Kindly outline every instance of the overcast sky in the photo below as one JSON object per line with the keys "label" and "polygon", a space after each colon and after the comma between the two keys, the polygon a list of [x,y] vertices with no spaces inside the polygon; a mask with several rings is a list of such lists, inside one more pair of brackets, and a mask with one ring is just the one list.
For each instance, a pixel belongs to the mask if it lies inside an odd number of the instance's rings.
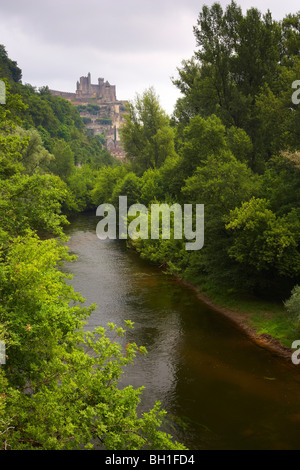
{"label": "overcast sky", "polygon": [[[74,92],[78,78],[91,73],[92,83],[96,83],[99,76],[116,86],[118,99],[132,100],[136,93],[141,93],[150,86],[154,87],[159,96],[162,107],[171,115],[179,93],[171,81],[183,59],[189,59],[193,54],[196,46],[193,31],[203,4],[211,5],[215,1],[187,0],[0,0],[0,42],[5,46],[10,58],[16,61],[23,72],[23,83],[29,83],[38,87],[46,85],[53,89]],[[244,12],[252,6],[257,7],[263,13],[270,9],[275,19],[282,19],[287,13],[296,13],[299,9],[299,0],[241,0],[236,3],[241,6]],[[220,3],[225,7],[230,1],[221,0]]]}

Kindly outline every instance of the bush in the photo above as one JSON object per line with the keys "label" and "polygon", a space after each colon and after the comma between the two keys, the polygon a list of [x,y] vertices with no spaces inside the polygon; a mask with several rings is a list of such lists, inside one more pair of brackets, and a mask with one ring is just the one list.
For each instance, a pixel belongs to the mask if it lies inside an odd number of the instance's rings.
{"label": "bush", "polygon": [[285,302],[285,306],[288,312],[289,313],[294,316],[300,321],[300,285],[296,285],[298,286],[295,286],[292,292],[290,299]]}

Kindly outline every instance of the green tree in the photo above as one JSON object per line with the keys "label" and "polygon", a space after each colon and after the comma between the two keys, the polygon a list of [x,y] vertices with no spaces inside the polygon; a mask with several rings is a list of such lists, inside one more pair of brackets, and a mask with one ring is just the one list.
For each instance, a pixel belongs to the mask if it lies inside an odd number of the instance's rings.
{"label": "green tree", "polygon": [[300,12],[294,14],[289,14],[283,19],[282,24],[282,35],[283,51],[283,55],[282,60],[284,64],[291,65],[294,61],[298,59],[299,55],[300,45]]}
{"label": "green tree", "polygon": [[68,181],[68,187],[72,193],[75,200],[77,206],[80,211],[83,211],[91,209],[95,207],[92,201],[92,197],[91,193],[94,188],[97,176],[97,174],[87,163],[80,168],[76,167],[75,170],[69,178]]}
{"label": "green tree", "polygon": [[[182,130],[193,116],[200,115],[205,118],[213,114],[220,118],[226,128],[234,127],[244,130],[251,140],[252,148],[251,154],[247,158],[252,169],[263,171],[264,162],[271,157],[274,147],[279,142],[287,142],[288,137],[283,135],[288,125],[285,117],[283,126],[281,117],[286,115],[291,119],[290,92],[291,82],[288,86],[289,94],[289,107],[280,101],[273,112],[273,121],[265,119],[264,105],[260,106],[261,115],[258,111],[257,98],[263,94],[262,87],[265,91],[267,100],[269,91],[269,100],[273,94],[277,101],[278,91],[282,92],[282,75],[287,63],[283,58],[289,46],[295,52],[295,44],[299,38],[294,17],[290,23],[286,20],[286,35],[289,39],[284,40],[282,23],[273,20],[270,11],[263,16],[257,8],[250,8],[244,16],[241,9],[233,0],[224,11],[218,2],[209,7],[205,5],[199,15],[197,25],[194,29],[197,49],[193,58],[189,61],[184,61],[183,66],[179,71],[179,77],[173,81],[184,96],[178,100],[175,110],[174,117],[182,136]],[[275,114],[277,122],[272,134],[276,139],[269,139]],[[294,66],[297,59],[293,55],[293,60],[288,63],[288,67]],[[272,109],[272,102],[269,102],[270,114]],[[290,39],[293,45],[287,46]],[[267,133],[263,127],[268,127]],[[278,136],[278,126],[280,131]]]}
{"label": "green tree", "polygon": [[206,119],[199,115],[191,118],[189,125],[183,130],[183,143],[179,152],[183,159],[183,166],[182,171],[186,176],[190,176],[196,168],[205,162],[209,155],[217,155],[223,151],[227,146],[226,137],[226,130],[220,119],[214,115],[211,116]]}
{"label": "green tree", "polygon": [[127,172],[126,168],[123,166],[113,167],[105,167],[100,169],[97,175],[94,187],[91,192],[92,200],[96,207],[101,204],[111,202],[113,192],[119,181],[122,181],[125,176]]}
{"label": "green tree", "polygon": [[284,217],[278,217],[270,210],[268,201],[256,198],[253,198],[248,202],[243,203],[241,207],[232,211],[229,217],[226,229],[233,233],[233,241],[229,251],[230,256],[242,264],[252,266],[258,271],[268,271],[275,270],[279,275],[294,277],[300,273],[299,233],[300,223],[296,213],[293,211]]}
{"label": "green tree", "polygon": [[27,143],[25,147],[21,152],[21,160],[20,160],[24,167],[25,172],[28,174],[32,174],[38,171],[45,171],[50,163],[54,157],[44,147],[42,139],[40,133],[35,129],[24,130],[22,127],[17,127],[15,132],[18,137],[22,140],[27,140]]}
{"label": "green tree", "polygon": [[164,199],[164,195],[165,191],[163,178],[160,171],[157,169],[150,169],[145,172],[141,178],[141,187],[140,202],[147,206],[151,203],[153,203],[156,201],[161,201]]}
{"label": "green tree", "polygon": [[50,169],[57,175],[65,181],[71,176],[75,169],[74,153],[72,151],[70,147],[66,142],[61,140],[62,141],[57,141],[53,149],[53,154],[55,159],[50,163]]}
{"label": "green tree", "polygon": [[196,28],[194,26],[194,32],[198,49],[195,55],[200,62],[201,66],[201,76],[208,84],[208,80],[212,85],[213,91],[213,101],[215,105],[215,109],[213,112],[220,116],[225,124],[240,126],[240,122],[238,122],[238,115],[233,114],[232,104],[236,94],[236,89],[230,77],[234,52],[240,38],[238,28],[242,19],[241,7],[240,9],[233,0],[227,7],[225,13],[219,3],[214,3],[210,8],[205,5],[199,15]]}
{"label": "green tree", "polygon": [[[164,414],[158,403],[148,412],[139,417],[136,410],[142,389],[135,390],[130,386],[122,389],[118,388],[118,381],[125,366],[132,362],[137,353],[146,353],[145,349],[129,342],[125,348],[118,339],[125,335],[125,329],[109,324],[107,329],[100,327],[93,332],[83,333],[84,320],[94,308],[82,307],[83,299],[65,281],[66,276],[58,268],[63,260],[70,260],[67,250],[57,239],[41,240],[33,235],[14,239],[0,265],[1,291],[0,322],[6,326],[7,362],[0,370],[0,444],[3,449],[22,450],[66,450],[98,447],[108,449],[130,450],[151,449],[184,449],[182,445],[175,442],[160,428]],[[126,322],[127,329],[133,326],[130,322]]]}
{"label": "green tree", "polygon": [[[69,277],[61,272],[62,263],[75,259],[69,255],[62,227],[67,221],[61,209],[71,199],[69,187],[59,176],[47,173],[42,175],[41,164],[49,154],[43,146],[40,134],[34,129],[20,129],[19,111],[25,109],[18,95],[14,95],[8,90],[8,100],[5,106],[0,106],[0,157],[1,161],[0,184],[0,338],[6,342],[6,364],[0,367],[0,448],[14,450],[34,450],[91,449],[97,446],[101,448],[126,450],[153,449],[185,449],[162,430],[161,425],[165,413],[157,402],[149,412],[138,415],[137,409],[142,389],[124,388],[118,386],[118,380],[125,366],[133,361],[135,354],[146,353],[145,348],[129,343],[123,347],[122,338],[126,333],[125,329],[109,324],[107,330],[99,327],[95,332],[84,333],[85,320],[95,307],[83,307],[84,300],[80,294],[75,293],[68,281]],[[75,170],[73,153],[65,140],[58,140],[54,137],[53,152],[56,158],[54,170],[68,181]],[[81,174],[86,176],[86,191],[92,174],[86,168],[82,168]],[[51,130],[43,128],[45,137]],[[131,322],[126,322],[126,328],[132,328]],[[77,181],[72,180],[76,192]],[[33,90],[26,90],[30,96]]]}
{"label": "green tree", "polygon": [[117,208],[119,200],[119,196],[127,196],[127,202],[128,206],[129,206],[139,201],[141,196],[141,188],[142,182],[140,178],[133,172],[129,172],[123,179],[119,179],[115,186],[111,198],[111,203]]}
{"label": "green tree", "polygon": [[299,321],[300,319],[300,285],[298,285],[293,288],[291,295],[291,297],[285,302],[285,306],[289,314],[291,315]]}
{"label": "green tree", "polygon": [[288,214],[291,210],[296,209],[300,213],[300,166],[297,166],[297,153],[284,153],[281,155],[273,158],[269,161],[265,171],[261,178],[260,197],[268,200],[270,204],[270,207],[275,214],[281,216]]}
{"label": "green tree", "polygon": [[12,61],[8,56],[4,45],[0,45],[0,77],[8,79],[11,82],[20,83],[21,81],[22,75],[22,71],[17,65],[16,61]]}
{"label": "green tree", "polygon": [[199,166],[193,175],[187,179],[182,189],[182,201],[195,204],[204,204],[205,212],[205,242],[202,250],[191,255],[188,271],[195,279],[201,277],[201,282],[208,282],[220,286],[225,290],[231,288],[241,289],[242,273],[235,261],[229,257],[228,251],[232,243],[228,234],[225,229],[225,217],[234,209],[250,199],[252,195],[258,191],[259,185],[257,178],[247,166],[246,164],[239,161],[228,151],[224,151],[220,154],[209,156],[204,165]]}
{"label": "green tree", "polygon": [[169,119],[160,106],[158,98],[152,87],[141,95],[137,95],[135,101],[128,104],[127,112],[124,116],[124,124],[121,128],[121,137],[127,157],[132,163],[134,169],[140,174],[149,168],[155,168],[160,167],[167,157],[175,154],[174,147],[174,136],[173,131],[169,124]]}

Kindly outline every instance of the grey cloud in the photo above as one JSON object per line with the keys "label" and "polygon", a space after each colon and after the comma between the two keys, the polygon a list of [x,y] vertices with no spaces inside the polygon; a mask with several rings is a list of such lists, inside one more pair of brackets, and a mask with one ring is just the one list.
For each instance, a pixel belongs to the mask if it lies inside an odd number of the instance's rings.
{"label": "grey cloud", "polygon": [[1,15],[3,19],[35,36],[37,40],[76,47],[83,46],[101,48],[108,50],[130,51],[133,47],[136,50],[171,49],[178,48],[185,38],[180,36],[181,31],[177,28],[184,14],[195,13],[199,7],[199,2],[190,0],[184,1],[156,0],[148,1],[126,0],[110,2],[99,0],[74,1],[68,0],[59,1],[55,0],[48,1],[28,0],[3,0],[1,6]]}
{"label": "grey cloud", "polygon": [[[177,93],[170,79],[183,59],[191,58],[196,47],[193,28],[204,3],[210,5],[215,1],[183,0],[1,0],[0,9],[0,42],[6,46],[10,57],[18,62],[23,71],[23,81],[38,86],[48,85],[53,88],[69,91],[74,91],[76,80],[91,71],[93,81],[102,76],[117,86],[117,94],[120,99],[132,99],[135,90],[139,92],[151,85],[155,87],[166,110],[171,113]],[[269,7],[276,19],[284,17],[286,13],[298,11],[294,0],[287,0],[283,2],[276,0],[242,0],[237,2],[245,10],[254,5],[264,13]],[[219,1],[225,8],[229,1]]]}

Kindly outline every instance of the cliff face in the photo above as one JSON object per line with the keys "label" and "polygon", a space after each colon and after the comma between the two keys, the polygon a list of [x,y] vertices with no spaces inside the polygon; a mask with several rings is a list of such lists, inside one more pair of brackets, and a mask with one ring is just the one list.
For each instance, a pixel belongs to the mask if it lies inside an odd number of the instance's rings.
{"label": "cliff face", "polygon": [[109,83],[107,80],[105,83],[103,78],[98,78],[98,84],[92,84],[90,72],[86,77],[81,77],[76,86],[76,92],[72,93],[50,90],[53,95],[60,96],[70,102],[77,107],[84,122],[89,132],[95,135],[100,134],[104,135],[106,142],[106,147],[112,154],[118,158],[122,159],[126,156],[121,145],[119,131],[122,121],[122,117],[125,111],[125,101],[118,101],[116,97],[116,86]]}

